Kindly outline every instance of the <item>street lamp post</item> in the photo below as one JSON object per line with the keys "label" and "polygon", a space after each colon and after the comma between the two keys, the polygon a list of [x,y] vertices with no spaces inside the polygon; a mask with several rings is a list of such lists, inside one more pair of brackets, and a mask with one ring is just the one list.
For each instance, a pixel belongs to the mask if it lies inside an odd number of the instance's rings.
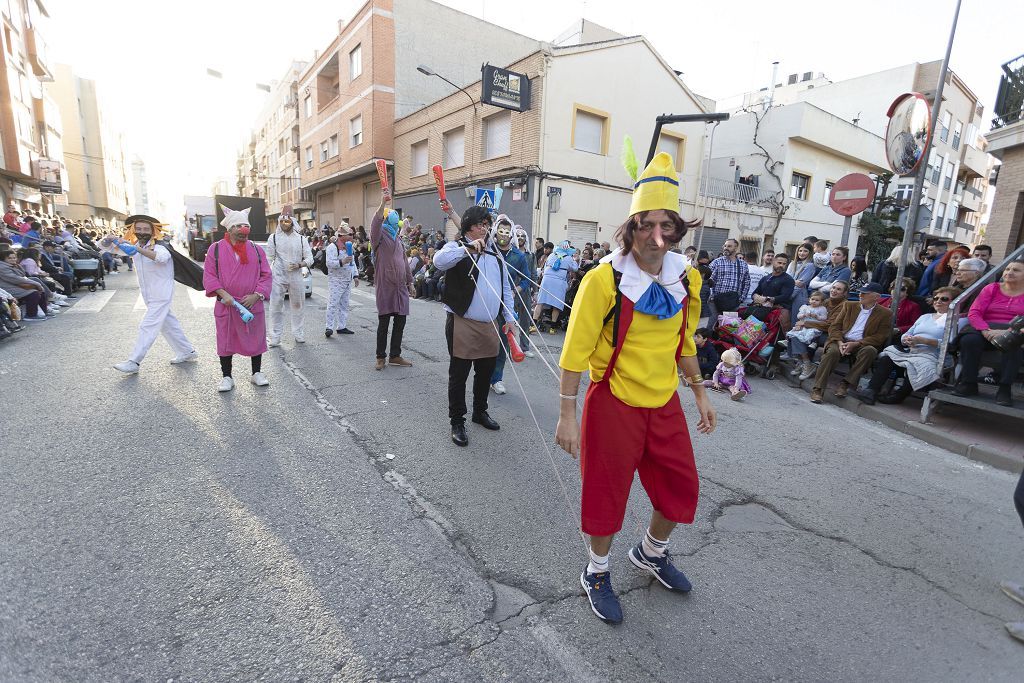
{"label": "street lamp post", "polygon": [[457,89],[468,97],[475,111],[477,106],[476,100],[464,89],[435,71],[426,65],[421,64],[417,66],[417,71],[427,76],[435,76]]}

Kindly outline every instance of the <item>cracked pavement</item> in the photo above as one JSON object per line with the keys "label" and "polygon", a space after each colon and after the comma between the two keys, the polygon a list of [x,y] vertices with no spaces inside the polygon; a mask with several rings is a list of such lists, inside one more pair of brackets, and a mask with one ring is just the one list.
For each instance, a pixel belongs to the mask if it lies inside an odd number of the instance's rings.
{"label": "cracked pavement", "polygon": [[[998,580],[1024,580],[1024,537],[1012,505],[1013,476],[943,451],[831,406],[813,406],[783,382],[753,381],[754,394],[740,404],[715,395],[720,430],[695,442],[702,489],[696,522],[674,534],[670,550],[696,586],[691,595],[673,595],[629,565],[624,556],[651,510],[637,482],[621,536],[613,546],[612,577],[627,619],[620,628],[596,621],[577,583],[586,556],[578,532],[567,520],[578,515],[579,476],[574,462],[553,447],[557,386],[539,358],[506,369],[507,396],[491,396],[491,414],[503,427],[493,434],[469,424],[470,448],[458,449],[448,440],[443,322],[439,305],[413,301],[405,343],[414,368],[373,371],[374,290],[361,287],[353,297],[352,338],[322,337],[324,279],[319,275],[306,313],[307,345],[286,342],[266,355],[267,391],[241,381],[230,395],[217,395],[212,316],[179,291],[174,310],[203,357],[199,363],[171,367],[167,345],[158,340],[137,377],[123,377],[109,367],[128,352],[141,311],[132,310],[138,289],[131,274],[107,280],[116,293],[100,312],[67,312],[0,346],[3,417],[0,445],[0,681],[103,680],[730,680],[1019,680],[1024,648],[1007,636],[1002,622],[1024,619],[1024,609],[1001,596]],[[544,429],[542,441],[523,397],[520,380]],[[48,422],[38,419],[40,404],[64,416]],[[569,512],[546,448],[568,490]],[[556,358],[560,336],[542,337]],[[45,340],[56,352],[38,355]]]}

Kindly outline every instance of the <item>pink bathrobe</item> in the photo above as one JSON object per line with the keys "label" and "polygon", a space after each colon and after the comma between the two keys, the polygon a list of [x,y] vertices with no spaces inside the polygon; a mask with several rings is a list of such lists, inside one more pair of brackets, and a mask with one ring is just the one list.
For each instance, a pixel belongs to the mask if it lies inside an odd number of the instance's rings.
{"label": "pink bathrobe", "polygon": [[[266,255],[262,248],[250,242],[246,244],[248,263],[242,266],[229,241],[223,239],[210,246],[204,264],[204,286],[208,296],[216,296],[215,291],[222,288],[240,303],[245,296],[252,293],[259,293],[269,300],[272,284],[272,274]],[[244,323],[236,308],[225,306],[218,298],[214,307],[218,356],[238,355],[250,357],[262,354],[267,351],[265,314],[263,301],[257,301],[250,309],[255,317],[248,323]]]}

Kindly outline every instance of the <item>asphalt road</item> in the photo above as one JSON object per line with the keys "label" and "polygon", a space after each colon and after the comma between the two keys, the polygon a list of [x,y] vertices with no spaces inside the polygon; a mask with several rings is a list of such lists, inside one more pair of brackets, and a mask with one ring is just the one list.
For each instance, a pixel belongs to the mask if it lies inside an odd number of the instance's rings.
{"label": "asphalt road", "polygon": [[[371,288],[354,295],[353,337],[322,336],[324,276],[306,310],[308,344],[271,350],[263,364],[272,386],[261,390],[242,380],[232,394],[220,395],[210,303],[181,289],[174,309],[203,356],[200,362],[173,368],[167,344],[158,340],[138,376],[123,376],[110,368],[130,351],[142,312],[133,274],[108,278],[108,288],[0,346],[0,681],[453,680],[1020,680],[1024,649],[1003,630],[1003,621],[1024,619],[1024,610],[998,592],[999,579],[1024,580],[1024,534],[1012,506],[1013,476],[937,449],[828,405],[814,406],[784,382],[753,381],[754,393],[740,404],[716,395],[720,426],[714,435],[695,438],[703,493],[695,525],[676,531],[671,550],[696,587],[688,597],[670,594],[631,567],[624,557],[650,507],[636,485],[623,534],[613,547],[612,568],[627,620],[616,628],[595,619],[577,582],[586,557],[577,529],[579,478],[575,463],[553,446],[558,387],[538,357],[507,371],[508,395],[490,400],[499,433],[470,425],[470,448],[451,445],[446,416],[446,357],[441,306],[414,300],[405,338],[413,368],[373,371],[375,315]],[[554,358],[562,338],[545,336]],[[245,364],[236,362],[236,380],[246,379]]]}

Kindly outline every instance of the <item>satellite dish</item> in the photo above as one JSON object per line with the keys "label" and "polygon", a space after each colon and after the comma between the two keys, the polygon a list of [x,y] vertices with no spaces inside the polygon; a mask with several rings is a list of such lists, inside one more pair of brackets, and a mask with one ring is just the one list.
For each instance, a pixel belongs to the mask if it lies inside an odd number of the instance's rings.
{"label": "satellite dish", "polygon": [[890,166],[895,173],[902,176],[912,175],[919,167],[925,151],[930,143],[931,133],[931,114],[928,102],[924,95],[915,92],[902,94],[893,102],[887,113],[890,118],[886,134],[886,154]]}

